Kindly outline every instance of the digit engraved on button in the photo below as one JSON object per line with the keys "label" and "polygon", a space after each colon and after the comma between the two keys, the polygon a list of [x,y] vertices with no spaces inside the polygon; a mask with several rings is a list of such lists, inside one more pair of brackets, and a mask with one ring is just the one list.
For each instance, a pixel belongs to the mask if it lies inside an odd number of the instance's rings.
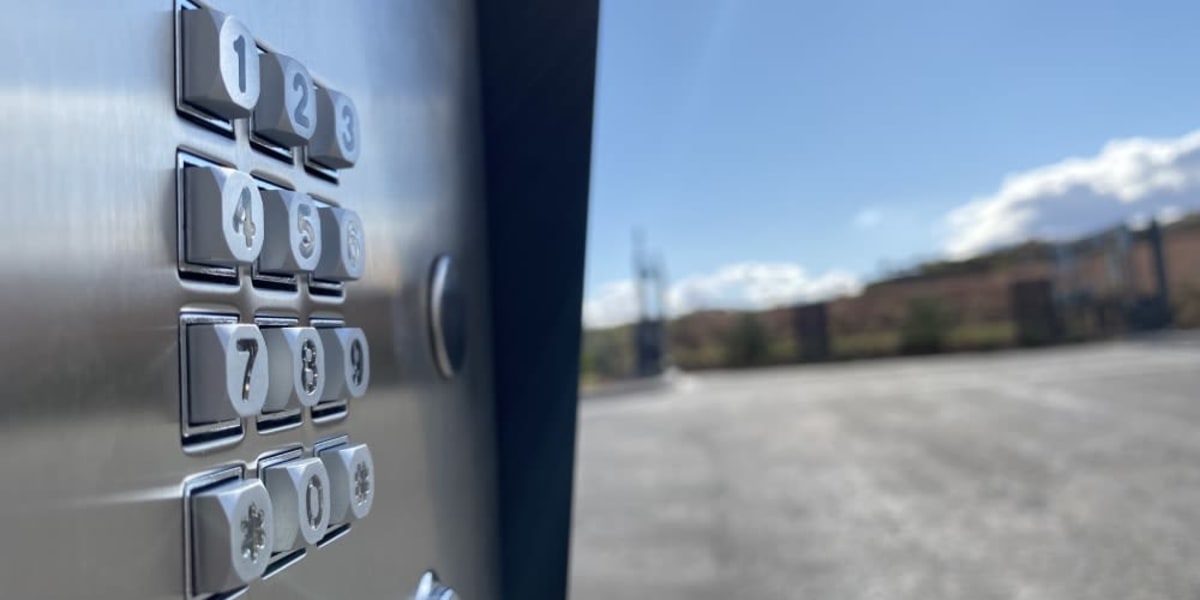
{"label": "digit engraved on button", "polygon": [[238,352],[243,352],[247,354],[242,389],[242,403],[250,403],[252,388],[251,389],[253,369],[259,349],[258,340],[250,339],[242,339],[237,341],[236,346]]}
{"label": "digit engraved on button", "polygon": [[301,204],[297,210],[297,227],[300,234],[300,238],[299,249],[302,257],[307,259],[312,257],[316,247],[316,234],[314,222],[315,216],[315,210],[311,204]]}
{"label": "digit engraved on button", "polygon": [[253,218],[252,191],[247,187],[242,189],[240,194],[237,208],[233,216],[233,225],[235,232],[239,232],[243,237],[247,248],[252,248],[257,230]]}
{"label": "digit engraved on button", "polygon": [[323,485],[319,477],[314,474],[308,481],[306,495],[306,516],[310,527],[317,528],[321,526],[324,513],[324,506],[322,500]]}
{"label": "digit engraved on button", "polygon": [[302,384],[305,391],[309,395],[314,394],[317,390],[320,378],[318,362],[318,349],[316,343],[310,339],[304,341],[301,351],[302,373]]}

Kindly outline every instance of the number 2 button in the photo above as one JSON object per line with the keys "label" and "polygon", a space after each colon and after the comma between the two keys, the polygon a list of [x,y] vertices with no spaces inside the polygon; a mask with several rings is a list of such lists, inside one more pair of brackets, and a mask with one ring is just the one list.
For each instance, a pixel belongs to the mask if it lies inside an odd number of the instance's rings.
{"label": "number 2 button", "polygon": [[230,120],[249,116],[259,98],[260,89],[259,56],[255,42],[248,28],[235,18],[211,9],[196,9],[182,11],[183,62],[182,91],[184,101],[219,117]]}
{"label": "number 2 button", "polygon": [[312,79],[308,71],[299,61],[282,54],[264,54],[260,61],[261,83],[261,96],[254,112],[254,127],[257,134],[267,139],[287,147],[296,147],[304,144],[312,137],[317,126],[317,111],[314,96]]}
{"label": "number 2 button", "polygon": [[212,423],[256,415],[262,410],[268,391],[268,355],[265,341],[258,327],[248,324],[220,323],[189,325],[187,331],[189,413],[188,417],[192,425]]}

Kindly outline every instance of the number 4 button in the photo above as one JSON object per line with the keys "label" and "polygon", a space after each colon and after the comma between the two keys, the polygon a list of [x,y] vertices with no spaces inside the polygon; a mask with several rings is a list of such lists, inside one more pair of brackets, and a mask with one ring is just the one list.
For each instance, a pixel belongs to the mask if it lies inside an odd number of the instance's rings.
{"label": "number 4 button", "polygon": [[245,324],[222,323],[189,325],[187,330],[188,390],[189,421],[194,425],[206,424],[253,416],[260,412],[266,399],[268,388],[268,354],[264,339],[257,326]]}
{"label": "number 4 button", "polygon": [[227,266],[252,263],[259,255],[263,246],[263,203],[259,189],[248,175],[231,169],[219,167],[188,167],[185,172],[186,236],[186,260],[191,263]]}

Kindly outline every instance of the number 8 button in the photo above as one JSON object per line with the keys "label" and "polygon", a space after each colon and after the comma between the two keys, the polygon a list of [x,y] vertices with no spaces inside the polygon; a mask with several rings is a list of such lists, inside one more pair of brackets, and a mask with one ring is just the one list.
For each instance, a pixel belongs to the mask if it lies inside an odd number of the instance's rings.
{"label": "number 8 button", "polygon": [[295,147],[305,144],[313,135],[317,125],[317,112],[313,92],[312,78],[307,70],[299,61],[282,54],[266,54],[261,57],[260,66],[262,95],[254,111],[254,128],[258,135],[287,147]]}

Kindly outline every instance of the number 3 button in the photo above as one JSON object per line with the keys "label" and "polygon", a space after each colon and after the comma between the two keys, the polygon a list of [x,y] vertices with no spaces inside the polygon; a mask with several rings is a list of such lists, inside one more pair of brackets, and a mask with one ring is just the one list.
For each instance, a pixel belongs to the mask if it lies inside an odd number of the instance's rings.
{"label": "number 3 button", "polygon": [[187,331],[189,414],[190,422],[195,425],[212,423],[252,416],[260,412],[266,399],[268,388],[268,355],[264,339],[257,326],[245,324],[223,323],[189,325]]}
{"label": "number 3 button", "polygon": [[349,97],[337,91],[326,88],[318,88],[316,92],[317,108],[317,130],[308,148],[308,158],[331,169],[344,169],[352,167],[358,159],[361,145],[359,121],[356,109]]}
{"label": "number 3 button", "polygon": [[313,135],[317,125],[317,112],[313,92],[312,78],[306,68],[293,58],[279,54],[266,54],[261,57],[260,63],[262,95],[254,111],[254,128],[258,135],[287,147],[295,147],[305,144]]}
{"label": "number 3 button", "polygon": [[248,116],[258,100],[260,91],[259,56],[254,39],[247,28],[238,20],[218,11],[207,9],[184,10],[182,14],[183,58],[183,98],[187,102],[217,116],[230,120]]}
{"label": "number 3 button", "polygon": [[260,254],[263,244],[263,202],[258,188],[248,175],[228,168],[212,167],[188,167],[185,172],[186,232],[186,257],[188,262],[224,266],[252,263]]}

